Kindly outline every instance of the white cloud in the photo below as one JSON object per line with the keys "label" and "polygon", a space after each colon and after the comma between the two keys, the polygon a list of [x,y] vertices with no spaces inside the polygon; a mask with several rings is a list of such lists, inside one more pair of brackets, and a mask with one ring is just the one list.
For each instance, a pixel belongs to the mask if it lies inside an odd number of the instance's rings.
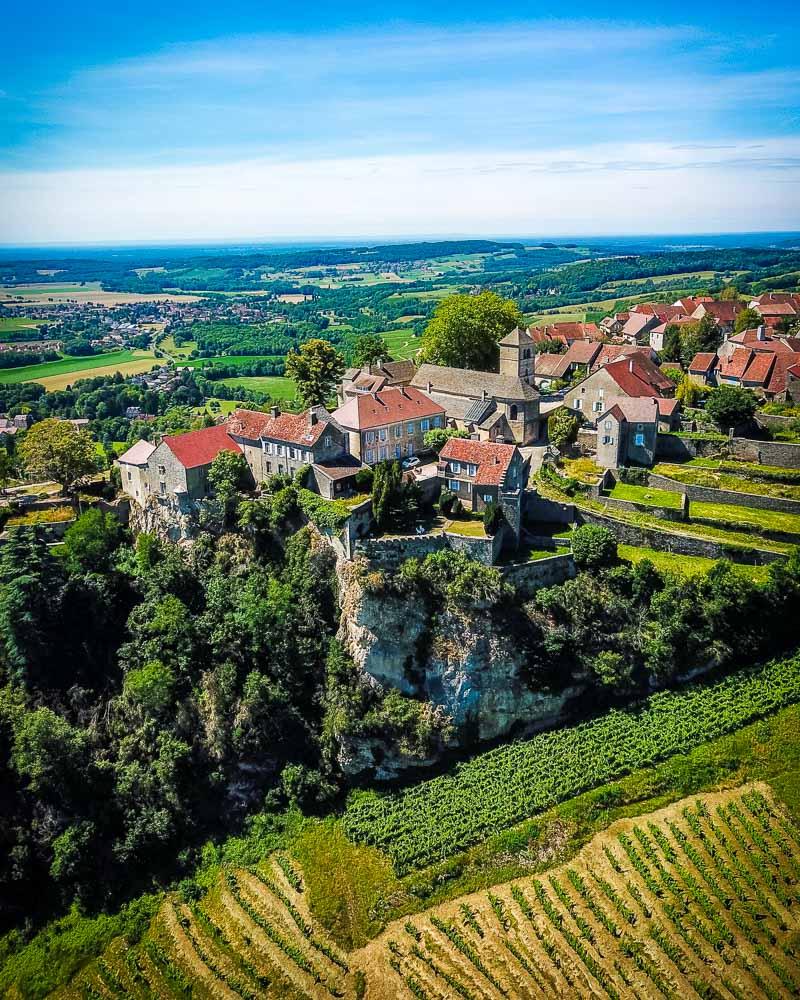
{"label": "white cloud", "polygon": [[360,157],[287,161],[246,160],[226,165],[43,172],[6,172],[0,175],[0,215],[4,220],[2,239],[4,243],[138,241],[394,236],[450,234],[587,234],[800,229],[800,189],[773,181],[800,176],[800,139],[765,139],[757,143],[724,144],[733,148],[690,148],[680,142],[608,144],[548,151]]}

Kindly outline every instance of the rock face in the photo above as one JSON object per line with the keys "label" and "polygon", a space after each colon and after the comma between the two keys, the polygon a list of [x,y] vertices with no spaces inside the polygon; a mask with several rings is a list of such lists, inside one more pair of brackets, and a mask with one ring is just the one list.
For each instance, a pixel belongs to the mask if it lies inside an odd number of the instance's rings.
{"label": "rock face", "polygon": [[[558,722],[567,701],[581,690],[572,686],[556,693],[531,689],[526,681],[526,653],[509,637],[500,633],[489,611],[431,614],[424,604],[369,587],[370,571],[362,563],[339,563],[341,617],[339,636],[355,663],[372,683],[398,688],[401,692],[442,707],[452,720],[455,732],[450,747],[457,748],[502,737],[516,727],[535,728]],[[368,740],[343,749],[342,765],[349,774],[371,770],[375,778],[392,778],[408,767],[423,766],[432,762],[384,755],[376,740]]]}
{"label": "rock face", "polygon": [[152,534],[165,541],[184,544],[191,541],[197,533],[197,512],[193,505],[188,505],[186,510],[173,503],[168,503],[156,496],[149,496],[144,505],[132,501],[130,507],[129,525],[135,536],[142,532]]}

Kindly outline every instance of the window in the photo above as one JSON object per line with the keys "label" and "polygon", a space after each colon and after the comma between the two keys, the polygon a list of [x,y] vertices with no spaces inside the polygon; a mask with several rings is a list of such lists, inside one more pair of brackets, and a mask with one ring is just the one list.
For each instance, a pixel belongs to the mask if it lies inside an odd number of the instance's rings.
{"label": "window", "polygon": [[129,470],[127,474],[128,478],[128,482],[132,480],[132,472],[130,471]]}
{"label": "window", "polygon": [[400,438],[402,435],[402,430],[403,432],[402,424],[398,424],[393,427],[394,438]]}
{"label": "window", "polygon": [[512,404],[509,410],[509,420],[516,420],[517,418],[518,409],[516,405]]}
{"label": "window", "polygon": [[430,420],[426,418],[421,421],[421,432],[427,432],[430,428]]}
{"label": "window", "polygon": [[366,460],[367,464],[372,464],[375,460],[375,451],[371,449],[366,451]]}
{"label": "window", "polygon": [[598,412],[602,411],[603,407],[603,405],[602,401],[596,401],[593,405],[593,409],[597,412]]}
{"label": "window", "polygon": [[452,480],[448,480],[448,488],[453,492],[459,492],[461,485],[460,481],[450,479]]}
{"label": "window", "polygon": [[159,476],[163,476],[167,473],[166,472],[165,466],[159,464],[158,469],[158,474]]}
{"label": "window", "polygon": [[325,435],[324,440],[324,447],[329,449],[332,445],[332,436],[330,435]]}
{"label": "window", "polygon": [[460,462],[452,461],[450,464],[451,471],[457,474],[461,472],[461,466]]}
{"label": "window", "polygon": [[494,498],[492,494],[484,494],[483,496],[483,500],[486,504],[487,503],[493,502]]}
{"label": "window", "polygon": [[438,427],[442,426],[442,420],[441,416],[436,415],[433,419],[433,427]]}
{"label": "window", "polygon": [[409,457],[413,456],[414,452],[414,446],[413,442],[409,441],[406,448],[407,456]]}
{"label": "window", "polygon": [[604,429],[608,431],[612,430],[612,421],[607,419],[604,423]]}
{"label": "window", "polygon": [[643,430],[643,424],[641,423],[637,423],[637,431],[640,432]]}
{"label": "window", "polygon": [[378,435],[380,441],[386,441],[388,437],[388,429],[384,427],[379,429]]}
{"label": "window", "polygon": [[608,445],[613,444],[613,438],[610,436],[606,435],[602,437],[602,442],[604,445]]}
{"label": "window", "polygon": [[398,459],[402,458],[402,445],[399,443],[395,445],[395,458]]}
{"label": "window", "polygon": [[283,456],[284,452],[283,445],[279,444],[277,445],[276,446],[276,452],[278,456]]}
{"label": "window", "polygon": [[468,475],[474,477],[477,472],[477,466],[473,464],[468,464],[467,469]]}
{"label": "window", "polygon": [[582,409],[582,400],[578,398],[577,398],[573,400],[573,405],[575,409],[580,410]]}
{"label": "window", "polygon": [[641,433],[637,433],[635,436],[635,445],[638,447],[643,447],[645,443],[645,436]]}
{"label": "window", "polygon": [[409,422],[406,426],[406,430],[408,435],[413,435],[414,431],[414,424],[413,422]]}
{"label": "window", "polygon": [[271,442],[263,442],[263,446],[265,454],[273,454],[273,446]]}
{"label": "window", "polygon": [[599,387],[598,391],[598,395],[601,400],[604,396],[604,389]]}
{"label": "window", "polygon": [[165,495],[166,493],[166,483],[162,481],[162,482],[159,483],[159,488],[161,495]]}
{"label": "window", "polygon": [[266,463],[266,470],[267,474],[271,474],[272,470],[272,463],[268,461]]}
{"label": "window", "polygon": [[388,450],[386,446],[381,446],[379,449],[379,456],[381,460],[386,460],[388,456]]}
{"label": "window", "polygon": [[375,442],[375,431],[368,431],[366,434],[366,443],[371,444]]}
{"label": "window", "polygon": [[310,451],[306,451],[305,454],[305,460],[308,464],[309,463],[313,462],[313,453]]}

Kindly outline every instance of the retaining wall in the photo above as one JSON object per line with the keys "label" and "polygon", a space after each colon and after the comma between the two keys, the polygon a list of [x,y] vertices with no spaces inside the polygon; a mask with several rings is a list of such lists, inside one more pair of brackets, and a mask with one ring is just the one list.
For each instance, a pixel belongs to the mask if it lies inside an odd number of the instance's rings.
{"label": "retaining wall", "polygon": [[492,566],[498,561],[503,545],[504,531],[498,531],[494,536],[478,537],[462,535],[446,531],[445,534],[449,548],[458,551],[462,551],[472,558],[488,566]]}
{"label": "retaining wall", "polygon": [[738,459],[761,464],[796,469],[800,469],[800,445],[782,442],[764,441],[737,437],[730,439],[730,447],[732,455]]}
{"label": "retaining wall", "polygon": [[662,551],[691,556],[702,556],[714,559],[726,558],[734,562],[755,565],[765,565],[772,562],[786,560],[785,554],[767,550],[734,546],[712,540],[631,524],[594,511],[580,510],[580,518],[583,523],[596,524],[607,528],[613,532],[620,543],[651,548]]}
{"label": "retaining wall", "polygon": [[622,510],[629,512],[644,513],[659,517],[661,520],[674,522],[685,521],[687,517],[686,506],[685,502],[680,508],[661,507],[603,495],[599,495],[595,499],[610,509]]}
{"label": "retaining wall", "polygon": [[678,436],[674,434],[659,433],[657,437],[656,452],[656,457],[662,459],[669,459],[677,461],[684,461],[696,457],[715,457],[728,446],[729,441],[715,440],[708,441],[684,438]]}
{"label": "retaining wall", "polygon": [[523,596],[528,596],[541,587],[550,586],[560,583],[575,576],[576,572],[574,561],[571,552],[529,562],[509,565],[503,569],[503,574],[506,581],[514,586],[515,590]]}
{"label": "retaining wall", "polygon": [[682,483],[652,472],[648,479],[648,485],[667,491],[678,493],[688,497],[689,501],[717,503],[800,515],[800,500],[770,497],[758,494],[752,494]]}
{"label": "retaining wall", "polygon": [[536,493],[526,491],[523,508],[523,526],[530,522],[538,522],[562,524],[572,524],[575,520],[575,505],[571,503],[562,503],[538,496]]}

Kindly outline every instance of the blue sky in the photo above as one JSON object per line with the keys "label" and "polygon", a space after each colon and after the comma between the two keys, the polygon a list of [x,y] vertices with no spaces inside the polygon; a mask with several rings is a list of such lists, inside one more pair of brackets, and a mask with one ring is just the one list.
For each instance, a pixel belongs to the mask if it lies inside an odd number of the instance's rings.
{"label": "blue sky", "polygon": [[800,23],[798,4],[766,3],[742,16],[723,4],[619,4],[598,16],[595,5],[406,4],[401,6],[238,3],[140,5],[134,13],[101,3],[19,5],[4,12],[4,59],[0,65],[0,242],[273,238],[327,236],[661,232],[800,228],[800,56],[794,43]]}

